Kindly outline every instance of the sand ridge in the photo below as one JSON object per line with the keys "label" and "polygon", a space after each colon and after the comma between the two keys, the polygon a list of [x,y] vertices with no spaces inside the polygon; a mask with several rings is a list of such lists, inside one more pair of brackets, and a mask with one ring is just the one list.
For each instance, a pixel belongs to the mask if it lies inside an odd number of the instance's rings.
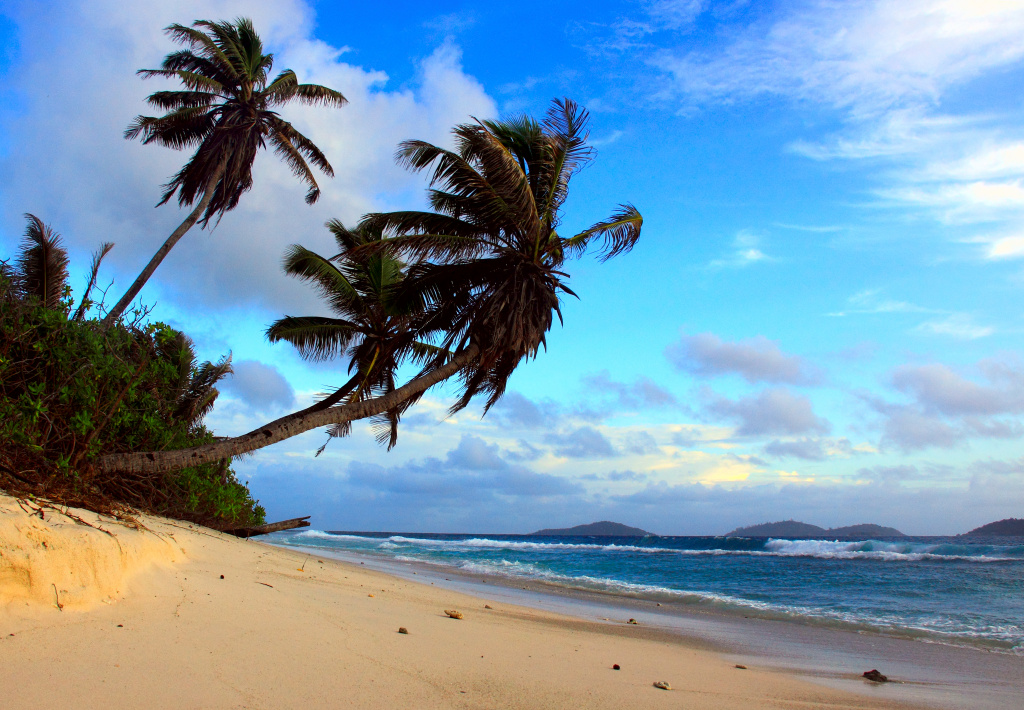
{"label": "sand ridge", "polygon": [[185,551],[168,534],[146,529],[134,529],[86,510],[67,510],[65,514],[56,508],[0,496],[0,606],[16,604],[70,611],[84,611],[103,603],[111,603],[120,598],[132,578],[155,568],[185,561]]}

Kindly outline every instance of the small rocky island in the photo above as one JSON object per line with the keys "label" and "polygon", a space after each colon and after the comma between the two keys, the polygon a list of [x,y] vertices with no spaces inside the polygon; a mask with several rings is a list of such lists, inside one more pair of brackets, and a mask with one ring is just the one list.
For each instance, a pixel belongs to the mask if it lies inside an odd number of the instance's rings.
{"label": "small rocky island", "polygon": [[1013,536],[1024,537],[1024,519],[1009,518],[981,526],[965,534],[967,536]]}
{"label": "small rocky island", "polygon": [[567,528],[543,529],[530,534],[538,536],[574,536],[641,537],[653,534],[641,529],[609,521],[601,521]]}
{"label": "small rocky island", "polygon": [[860,524],[826,529],[815,525],[791,520],[767,523],[738,528],[726,534],[727,537],[779,537],[796,538],[809,537],[813,538],[822,537],[905,537],[904,533],[891,527],[886,527],[874,524]]}

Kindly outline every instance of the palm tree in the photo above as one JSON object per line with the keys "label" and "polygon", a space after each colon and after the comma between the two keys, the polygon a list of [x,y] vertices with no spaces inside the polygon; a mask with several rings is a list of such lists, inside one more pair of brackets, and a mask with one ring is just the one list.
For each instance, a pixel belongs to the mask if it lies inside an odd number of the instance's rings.
{"label": "palm tree", "polygon": [[181,331],[169,331],[165,336],[157,339],[156,358],[170,365],[173,377],[169,378],[172,390],[160,393],[173,403],[172,415],[176,421],[184,422],[191,427],[197,427],[213,407],[219,394],[216,386],[220,380],[232,372],[230,355],[223,357],[216,364],[208,361],[198,364],[196,356],[194,342]]}
{"label": "palm tree", "polygon": [[[372,252],[360,248],[380,242],[381,234],[368,229],[349,230],[339,221],[333,220],[327,223],[340,251],[329,259],[298,245],[289,246],[284,262],[285,273],[313,283],[335,315],[331,317],[315,316],[296,317],[288,315],[268,327],[267,336],[271,342],[287,341],[295,346],[304,360],[323,361],[343,356],[349,358],[350,379],[332,394],[303,411],[309,413],[328,408],[342,402],[355,403],[396,390],[395,373],[402,361],[434,355],[435,348],[418,341],[413,309],[399,307],[391,297],[404,275],[404,264],[382,249]],[[415,401],[411,400],[382,414],[379,420],[378,440],[392,448],[397,440],[397,428],[401,413]],[[331,437],[346,436],[350,430],[350,421],[332,426],[329,432]]]}
{"label": "palm tree", "polygon": [[587,143],[587,112],[568,99],[554,101],[543,123],[526,117],[503,121],[477,121],[454,128],[455,150],[447,150],[422,141],[409,141],[401,145],[397,159],[415,171],[432,167],[429,211],[408,211],[366,215],[359,228],[388,237],[351,249],[354,258],[378,254],[399,255],[411,265],[389,298],[399,311],[422,304],[422,314],[415,316],[417,334],[438,333],[438,348],[428,355],[425,370],[409,382],[381,396],[343,406],[293,413],[236,438],[185,450],[105,456],[97,462],[102,469],[146,472],[199,464],[251,451],[324,425],[342,424],[388,411],[450,377],[459,375],[464,391],[453,409],[464,408],[475,394],[487,394],[486,409],[502,395],[509,376],[524,358],[536,355],[559,311],[560,294],[571,294],[563,267],[566,259],[580,256],[599,239],[602,261],[632,249],[640,235],[642,216],[631,204],[621,205],[611,217],[567,238],[557,232],[570,180],[594,155]]}
{"label": "palm tree", "polygon": [[69,259],[61,237],[34,215],[24,214],[28,222],[19,257],[14,268],[5,263],[0,266],[0,276],[4,277],[6,293],[18,300],[33,300],[45,308],[56,309],[60,306],[67,286]]}
{"label": "palm tree", "polygon": [[[556,315],[561,321],[560,293],[575,295],[567,285],[568,274],[561,270],[566,259],[582,255],[596,238],[602,239],[601,261],[630,250],[639,238],[643,218],[633,205],[622,204],[611,217],[567,238],[558,233],[562,211],[571,178],[593,158],[593,150],[587,143],[588,113],[569,99],[554,100],[543,123],[526,116],[504,121],[480,121],[455,128],[455,150],[448,150],[423,141],[404,141],[397,154],[398,161],[414,171],[432,168],[429,198],[433,211],[409,211],[366,215],[362,226],[392,234],[382,245],[415,260],[403,289],[417,298],[430,293],[433,309],[430,319],[432,327],[445,333],[440,352],[463,351],[473,344],[481,353],[460,373],[465,387],[452,412],[464,408],[476,394],[487,394],[485,411],[501,397],[509,377],[523,359],[537,354]],[[432,365],[441,365],[445,356],[441,354]]]}
{"label": "palm tree", "polygon": [[184,90],[155,92],[146,99],[150,105],[167,112],[160,117],[138,116],[125,132],[125,137],[176,149],[195,148],[195,152],[164,189],[160,206],[176,195],[180,207],[199,203],[154,255],[138,278],[103,320],[108,325],[120,317],[175,244],[199,220],[203,226],[237,206],[242,194],[252,188],[252,167],[257,153],[269,143],[297,177],[307,185],[306,203],[313,204],[321,194],[310,165],[333,177],[333,169],[317,146],[278,115],[276,109],[292,101],[338,107],[348,102],[338,91],[314,84],[300,84],[293,70],[285,70],[269,81],[274,55],[264,53],[262,43],[250,20],[242,17],[234,22],[195,21],[190,28],[175,23],[165,30],[172,39],[187,48],[168,54],[160,69],[139,70],[140,76],[179,79]]}

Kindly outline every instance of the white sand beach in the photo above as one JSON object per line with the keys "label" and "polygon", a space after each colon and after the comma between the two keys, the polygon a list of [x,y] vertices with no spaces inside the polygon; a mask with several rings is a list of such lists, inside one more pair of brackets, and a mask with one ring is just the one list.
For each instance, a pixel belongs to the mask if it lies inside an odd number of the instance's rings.
{"label": "white sand beach", "polygon": [[[702,708],[746,710],[760,708],[911,708],[874,697],[829,689],[782,672],[736,668],[734,662],[679,638],[644,626],[603,624],[496,602],[390,576],[356,565],[239,539],[180,522],[144,516],[137,531],[84,510],[68,511],[83,523],[45,507],[40,518],[31,505],[0,496],[0,678],[4,708],[352,708]],[[460,610],[462,620],[449,618],[444,610]],[[654,688],[655,681],[667,681],[672,690]]]}

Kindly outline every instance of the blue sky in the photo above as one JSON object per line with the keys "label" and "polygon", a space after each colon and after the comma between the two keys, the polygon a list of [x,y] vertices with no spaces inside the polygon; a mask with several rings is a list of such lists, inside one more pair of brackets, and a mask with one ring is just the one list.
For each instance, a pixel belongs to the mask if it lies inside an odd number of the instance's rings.
{"label": "blue sky", "polygon": [[1024,2],[960,0],[741,2],[696,0],[482,5],[477,3],[167,2],[155,7],[106,1],[49,3],[13,1],[0,11],[0,259],[12,254],[23,228],[22,212],[36,213],[65,236],[80,274],[100,241],[118,243],[103,274],[114,299],[182,217],[173,206],[152,207],[183,155],[120,138],[154,86],[135,77],[134,70],[155,65],[173,46],[160,32],[168,23],[251,15],[281,66],[342,91],[351,103],[340,111],[297,107],[286,115],[324,148],[337,173],[313,208],[302,203],[302,189],[269,154],[257,160],[256,186],[215,230],[190,232],[142,294],[155,316],[192,334],[207,359],[231,351],[237,370],[208,421],[221,435],[237,434],[304,403],[344,377],[344,363],[307,365],[285,345],[267,345],[262,331],[276,317],[320,312],[312,292],[280,273],[280,256],[290,242],[329,252],[325,220],[423,204],[423,181],[393,166],[397,142],[412,137],[444,142],[452,125],[470,118],[543,112],[552,97],[568,95],[590,108],[598,159],[575,179],[565,226],[587,226],[628,200],[645,214],[642,241],[632,253],[602,265],[589,258],[573,264],[572,285],[581,298],[564,303],[565,327],[552,332],[547,353],[519,368],[506,398],[483,420],[477,407],[446,419],[452,391],[438,388],[410,413],[392,453],[376,447],[366,426],[314,458],[324,434],[310,433],[235,463],[273,518],[312,513],[319,528],[513,532],[610,518],[666,534],[722,533],[738,525],[792,517],[828,526],[873,521],[920,534],[958,533],[990,520],[1024,514],[1024,322],[1020,307],[1024,278]]}

